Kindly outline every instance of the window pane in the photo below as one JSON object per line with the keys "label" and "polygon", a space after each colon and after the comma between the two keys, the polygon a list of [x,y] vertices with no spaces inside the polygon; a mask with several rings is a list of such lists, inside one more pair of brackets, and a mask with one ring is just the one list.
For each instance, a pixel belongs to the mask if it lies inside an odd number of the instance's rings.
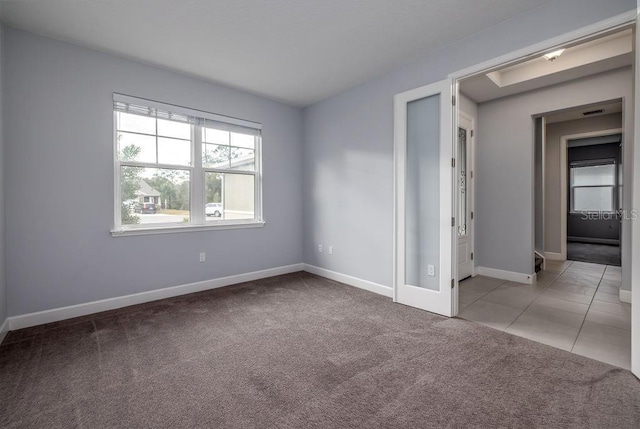
{"label": "window pane", "polygon": [[208,172],[205,175],[205,214],[206,220],[214,220],[223,219],[224,209],[223,211],[222,196],[222,182],[223,174]]}
{"label": "window pane", "polygon": [[208,144],[204,143],[203,146],[203,152],[202,156],[203,162],[203,166],[213,168],[230,169],[230,146],[225,146],[213,144]]}
{"label": "window pane", "polygon": [[121,166],[120,177],[121,194],[120,198],[122,225],[179,223],[190,222],[189,198],[190,194],[190,171],[174,169],[149,168]]}
{"label": "window pane", "polygon": [[154,134],[156,133],[156,122],[155,117],[151,117],[132,114],[121,112],[117,112],[117,129],[121,131],[127,131],[139,133]]}
{"label": "window pane", "polygon": [[190,140],[191,136],[191,128],[189,123],[159,119],[157,123],[158,131],[158,135],[175,138],[182,139]]}
{"label": "window pane", "polygon": [[613,211],[613,187],[606,187],[599,187],[577,188],[574,189],[574,211]]}
{"label": "window pane", "polygon": [[255,138],[253,135],[249,135],[237,133],[231,133],[230,138],[231,136],[231,146],[241,147],[251,149],[255,149]]}
{"label": "window pane", "polygon": [[186,166],[191,165],[191,142],[187,140],[182,140],[160,137],[158,139],[158,162],[165,164],[182,165]]}
{"label": "window pane", "polygon": [[230,137],[230,133],[226,131],[217,130],[212,128],[203,128],[203,142],[216,144],[223,145],[229,145]]}
{"label": "window pane", "polygon": [[255,155],[254,150],[241,148],[231,147],[231,151],[230,155],[231,161],[231,169],[235,170],[248,171],[255,171]]}
{"label": "window pane", "polygon": [[405,235],[405,280],[408,285],[440,291],[440,273],[436,270],[433,277],[428,275],[428,265],[432,264],[437,268],[440,263],[440,210],[438,202],[440,197],[440,181],[439,177],[440,159],[440,95],[434,95],[407,103],[407,141]]}
{"label": "window pane", "polygon": [[615,185],[615,164],[608,164],[606,165],[587,166],[579,167],[571,167],[571,176],[572,186],[584,186]]}
{"label": "window pane", "polygon": [[205,212],[207,221],[220,220],[245,219],[255,219],[255,179],[254,175],[221,173],[206,172],[205,175]]}
{"label": "window pane", "polygon": [[118,144],[118,149],[119,159],[122,161],[135,161],[151,163],[156,163],[156,138],[153,136],[149,136],[137,134],[133,134],[124,132],[118,132],[117,136]]}
{"label": "window pane", "polygon": [[467,169],[467,130],[459,126],[458,133],[458,175],[459,197],[459,210],[458,217],[459,221],[458,230],[458,235],[463,236],[467,236],[467,201],[468,197],[467,188]]}

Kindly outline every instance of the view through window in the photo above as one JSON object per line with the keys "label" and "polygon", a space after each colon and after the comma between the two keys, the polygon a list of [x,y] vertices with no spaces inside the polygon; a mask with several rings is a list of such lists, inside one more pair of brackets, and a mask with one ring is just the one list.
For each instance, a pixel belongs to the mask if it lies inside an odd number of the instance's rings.
{"label": "view through window", "polygon": [[616,164],[613,160],[589,164],[573,163],[570,167],[571,212],[594,212],[598,211],[607,212],[612,212],[614,209],[614,203],[616,172]]}
{"label": "view through window", "polygon": [[121,101],[114,96],[117,187],[116,229],[126,229],[180,226],[210,226],[260,222],[260,164],[259,160],[261,140],[260,125],[252,122],[221,117],[211,114],[204,117],[197,111],[140,100]]}

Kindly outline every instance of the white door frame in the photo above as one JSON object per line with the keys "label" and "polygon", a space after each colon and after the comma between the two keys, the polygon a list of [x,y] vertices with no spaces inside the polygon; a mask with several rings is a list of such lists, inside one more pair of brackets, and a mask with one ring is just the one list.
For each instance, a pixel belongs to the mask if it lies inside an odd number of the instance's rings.
{"label": "white door frame", "polygon": [[[599,137],[616,134],[624,134],[624,128],[618,128],[614,129],[602,130],[597,131],[561,136],[560,141],[560,194],[561,230],[560,234],[561,244],[561,249],[560,256],[563,261],[567,259],[567,188],[568,184],[567,179],[567,173],[568,141],[578,139],[595,137]],[[623,113],[624,111],[624,103],[623,105]]]}
{"label": "white door frame", "polygon": [[[469,173],[467,190],[469,193],[469,202],[471,216],[468,219],[468,231],[471,253],[475,255],[475,179],[476,162],[475,153],[476,123],[476,118],[469,113],[458,109],[458,115],[470,122],[472,131],[467,140],[467,151],[468,163],[471,167],[468,172]],[[457,181],[454,181],[454,198],[457,205],[457,191],[458,193]],[[472,277],[477,274],[474,257],[472,264]],[[454,137],[457,143],[457,128],[455,128],[455,133]],[[457,260],[456,262],[456,274],[455,278],[458,282],[457,269]],[[458,159],[457,149],[457,145],[455,156]],[[457,214],[457,209],[455,213]]]}

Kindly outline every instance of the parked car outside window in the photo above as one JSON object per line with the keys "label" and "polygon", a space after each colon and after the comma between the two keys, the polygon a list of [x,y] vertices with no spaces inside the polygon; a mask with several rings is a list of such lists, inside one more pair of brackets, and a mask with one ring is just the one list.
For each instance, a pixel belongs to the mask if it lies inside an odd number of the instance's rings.
{"label": "parked car outside window", "polygon": [[147,214],[156,214],[157,210],[156,205],[155,203],[144,202],[146,203],[138,203],[135,207],[135,211],[136,213]]}
{"label": "parked car outside window", "polygon": [[205,207],[205,212],[206,216],[222,217],[223,208],[222,203],[207,203]]}

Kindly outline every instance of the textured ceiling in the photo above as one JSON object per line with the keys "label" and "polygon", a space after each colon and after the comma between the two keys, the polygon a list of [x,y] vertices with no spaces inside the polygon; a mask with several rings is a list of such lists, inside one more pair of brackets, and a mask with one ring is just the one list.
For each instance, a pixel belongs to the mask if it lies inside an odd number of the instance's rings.
{"label": "textured ceiling", "polygon": [[84,46],[167,68],[300,106],[309,105],[389,71],[446,45],[544,4],[550,0],[237,0],[220,1],[186,0],[3,0],[0,9],[2,21],[11,26]]}

